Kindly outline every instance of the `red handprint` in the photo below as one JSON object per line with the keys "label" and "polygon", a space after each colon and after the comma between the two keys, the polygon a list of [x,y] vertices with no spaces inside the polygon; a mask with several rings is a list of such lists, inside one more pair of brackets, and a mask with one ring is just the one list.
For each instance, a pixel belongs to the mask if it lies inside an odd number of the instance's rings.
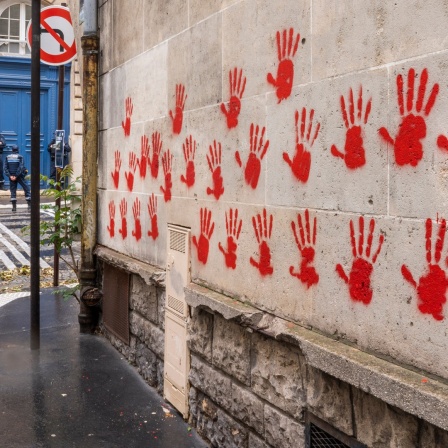
{"label": "red handprint", "polygon": [[129,172],[125,172],[125,176],[127,184],[128,189],[131,193],[133,191],[134,179],[134,174],[136,171],[137,167],[139,163],[138,159],[135,153],[131,151],[129,154]]}
{"label": "red handprint", "polygon": [[439,135],[437,140],[437,144],[440,149],[443,150],[448,151],[448,139],[447,137],[443,135]]}
{"label": "red handprint", "polygon": [[184,157],[186,164],[186,171],[185,176],[181,174],[181,181],[186,184],[188,188],[194,185],[195,179],[195,168],[194,161],[196,149],[196,140],[193,139],[191,135],[187,137],[185,142],[183,145],[183,149]]}
{"label": "red handprint", "polygon": [[140,177],[144,179],[146,178],[147,166],[149,163],[149,150],[150,152],[148,137],[145,135],[141,137],[141,156],[139,161]]}
{"label": "red handprint", "polygon": [[127,211],[127,201],[123,198],[120,203],[120,214],[122,222],[121,225],[121,229],[119,229],[119,232],[122,236],[123,241],[127,236],[127,217],[126,219]]}
{"label": "red handprint", "polygon": [[429,116],[439,91],[439,84],[434,84],[425,107],[423,105],[428,77],[428,72],[426,68],[422,71],[418,93],[417,100],[414,104],[414,89],[415,71],[412,67],[408,73],[408,85],[406,107],[404,103],[404,94],[403,77],[400,73],[397,77],[397,97],[401,118],[401,122],[399,126],[399,130],[395,140],[390,135],[387,129],[383,127],[379,129],[380,136],[388,143],[394,146],[395,162],[400,166],[408,164],[415,167],[423,157],[423,150],[421,141],[426,135],[426,124],[424,116]]}
{"label": "red handprint", "polygon": [[158,230],[157,211],[157,197],[156,197],[153,192],[150,198],[148,205],[147,204],[148,208],[149,215],[151,219],[151,230],[148,231],[148,236],[152,237],[153,240],[156,240],[159,234]]}
{"label": "red handprint", "polygon": [[159,155],[161,151],[162,147],[162,145],[161,136],[159,132],[156,132],[152,134],[152,160],[151,157],[148,161],[148,162],[151,168],[151,173],[152,177],[156,179],[158,177],[159,167]]}
{"label": "red handprint", "polygon": [[185,93],[185,89],[184,85],[180,84],[176,84],[176,103],[174,116],[171,110],[170,110],[169,114],[172,120],[173,134],[180,134],[182,128],[183,116],[183,112],[187,96]]}
{"label": "red handprint", "polygon": [[111,238],[114,237],[115,233],[115,213],[116,209],[115,208],[115,204],[113,200],[109,202],[109,216],[110,222],[108,227],[107,228],[107,229],[109,232]]}
{"label": "red handprint", "polygon": [[114,170],[111,174],[115,188],[118,189],[119,184],[120,170],[122,161],[121,160],[120,152],[117,149],[114,154],[115,159],[114,166]]}
{"label": "red handprint", "polygon": [[162,163],[164,175],[165,183],[165,187],[161,186],[160,189],[163,193],[165,202],[167,202],[171,200],[172,176],[171,177],[172,163],[173,155],[171,154],[169,148],[162,156]]}
{"label": "red handprint", "polygon": [[135,229],[132,232],[132,236],[134,236],[138,242],[141,238],[142,234],[140,216],[140,202],[138,198],[138,196],[134,201],[132,209],[134,218],[134,225]]}
{"label": "red handprint", "polygon": [[259,252],[260,258],[258,262],[252,257],[250,257],[250,263],[259,270],[260,274],[263,276],[269,275],[273,273],[273,267],[271,264],[271,254],[268,241],[271,237],[273,224],[273,216],[269,214],[269,224],[268,221],[266,209],[263,209],[263,217],[260,213],[251,218],[256,238],[259,245]]}
{"label": "red handprint", "polygon": [[355,113],[355,103],[352,89],[350,88],[349,98],[347,107],[343,95],[340,96],[341,110],[345,126],[347,130],[344,149],[345,153],[339,151],[336,145],[332,145],[331,152],[333,156],[343,158],[348,169],[355,169],[364,165],[366,161],[365,156],[365,150],[363,144],[363,125],[367,123],[371,108],[372,98],[368,100],[364,113],[364,118],[362,117],[363,109],[362,86],[360,86],[358,99],[356,106],[357,110]]}
{"label": "red handprint", "polygon": [[238,209],[233,210],[231,207],[229,210],[229,215],[226,211],[226,220],[227,242],[227,247],[225,250],[219,241],[218,248],[223,254],[225,258],[225,262],[227,267],[232,269],[236,269],[236,264],[237,256],[236,252],[238,247],[237,242],[239,238],[242,227],[242,220],[238,218]]}
{"label": "red handprint", "polygon": [[[259,126],[254,127],[253,122],[250,127],[250,153],[245,168],[245,177],[246,183],[254,189],[257,187],[258,182],[261,170],[261,161],[267,152],[269,145],[269,139],[263,145],[263,141],[265,132],[265,127],[262,128],[260,139],[258,141]],[[235,156],[237,162],[240,167],[242,167],[242,163],[239,151],[236,151]]]}
{"label": "red handprint", "polygon": [[314,113],[314,108],[310,111],[308,127],[306,125],[306,108],[303,108],[301,118],[300,135],[299,132],[299,112],[295,111],[296,146],[296,150],[292,161],[286,152],[283,153],[283,158],[290,167],[295,177],[300,181],[306,183],[309,177],[311,162],[311,153],[310,151],[318,135],[320,128],[320,123],[317,123],[313,134],[312,132]]}
{"label": "red handprint", "polygon": [[245,89],[246,81],[246,77],[242,75],[243,71],[242,69],[239,70],[235,67],[234,69],[229,71],[230,96],[228,111],[224,103],[221,104],[221,110],[226,117],[227,125],[229,129],[236,127],[238,123],[238,117],[240,113],[241,109],[241,99],[243,95]]}
{"label": "red handprint", "polygon": [[125,110],[126,116],[125,121],[122,121],[122,127],[124,131],[124,134],[126,137],[130,135],[131,125],[131,118],[133,111],[133,106],[132,99],[129,97],[125,99]]}
{"label": "red handprint", "polygon": [[209,146],[209,155],[207,155],[207,159],[210,170],[212,173],[213,188],[207,187],[207,195],[213,195],[218,200],[224,192],[223,182],[223,178],[221,172],[221,164],[222,156],[221,143],[214,141],[212,145]]}
{"label": "red handprint", "polygon": [[213,233],[214,229],[214,222],[212,222],[212,217],[211,212],[206,208],[200,208],[200,219],[201,233],[198,240],[193,236],[192,240],[197,249],[198,253],[198,260],[204,264],[208,263],[207,262],[209,251],[209,241]]}
{"label": "red handprint", "polygon": [[309,288],[311,286],[318,283],[319,277],[315,269],[312,265],[315,256],[316,230],[317,220],[315,216],[312,231],[311,229],[308,208],[305,211],[305,228],[303,224],[301,215],[298,213],[298,227],[300,235],[300,240],[296,229],[296,225],[294,221],[291,222],[291,226],[297,247],[300,253],[302,258],[298,272],[294,272],[294,266],[290,266],[290,274],[294,277],[296,277]]}
{"label": "red handprint", "polygon": [[[435,245],[435,257],[433,262],[432,255],[432,223],[431,219],[427,219],[426,224],[426,257],[428,265],[428,270],[426,274],[420,277],[418,285],[406,265],[402,265],[401,271],[404,278],[416,289],[419,301],[418,308],[423,314],[431,314],[433,318],[440,321],[444,319],[443,312],[443,306],[446,302],[446,292],[448,285],[448,278],[445,271],[439,265],[444,244],[446,229],[446,220],[442,219],[440,225],[439,231]],[[448,266],[448,257],[445,262]]]}
{"label": "red handprint", "polygon": [[369,232],[367,240],[367,245],[364,259],[362,256],[364,247],[364,218],[360,215],[359,222],[359,235],[358,248],[356,244],[354,225],[352,219],[350,222],[350,233],[353,257],[354,257],[350,273],[349,279],[340,263],[336,265],[336,270],[339,275],[349,286],[349,292],[353,301],[361,302],[368,305],[372,299],[373,292],[370,286],[370,277],[373,271],[373,266],[381,250],[382,245],[384,241],[384,237],[381,233],[379,237],[379,242],[377,250],[373,255],[370,262],[369,260],[371,252],[375,222],[373,218],[370,221]]}
{"label": "red handprint", "polygon": [[300,34],[294,35],[294,28],[289,28],[289,35],[287,29],[283,30],[282,37],[278,30],[276,34],[278,57],[279,63],[277,71],[277,76],[276,80],[270,72],[267,76],[267,81],[276,88],[276,93],[279,103],[290,96],[292,88],[294,75],[294,64],[292,60],[294,57],[297,51],[300,39]]}

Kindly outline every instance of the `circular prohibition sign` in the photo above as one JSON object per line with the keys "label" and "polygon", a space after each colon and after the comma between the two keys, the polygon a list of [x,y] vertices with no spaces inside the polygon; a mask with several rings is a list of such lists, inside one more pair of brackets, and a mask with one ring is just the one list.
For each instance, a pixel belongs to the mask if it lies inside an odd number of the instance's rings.
{"label": "circular prohibition sign", "polygon": [[[62,65],[67,63],[74,59],[77,55],[76,48],[76,42],[69,9],[61,6],[50,6],[41,10],[41,45],[40,60],[49,65]],[[28,46],[31,48],[32,36],[32,24],[30,20],[26,34]]]}

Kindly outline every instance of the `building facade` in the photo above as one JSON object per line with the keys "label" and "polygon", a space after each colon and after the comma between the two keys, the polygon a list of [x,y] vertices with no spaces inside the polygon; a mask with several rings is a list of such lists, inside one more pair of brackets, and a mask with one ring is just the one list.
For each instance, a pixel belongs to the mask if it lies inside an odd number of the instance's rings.
{"label": "building facade", "polygon": [[110,340],[138,369],[142,376],[186,416],[204,438],[216,447],[319,447],[319,436],[351,446],[386,447],[448,447],[447,245],[446,240],[448,141],[448,50],[446,36],[448,10],[443,0],[379,2],[263,0],[189,1],[99,0],[100,76],[98,187],[98,244],[99,282],[103,290],[103,327]]}

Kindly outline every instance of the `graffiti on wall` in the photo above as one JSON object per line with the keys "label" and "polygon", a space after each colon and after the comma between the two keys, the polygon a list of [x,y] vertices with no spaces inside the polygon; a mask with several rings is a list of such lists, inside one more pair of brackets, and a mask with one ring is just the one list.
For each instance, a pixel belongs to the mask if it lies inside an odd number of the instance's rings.
{"label": "graffiti on wall", "polygon": [[252,217],[252,222],[254,231],[258,246],[259,259],[257,260],[250,256],[250,264],[258,269],[261,275],[264,276],[271,275],[274,269],[272,265],[271,254],[269,243],[272,234],[273,222],[273,214],[268,215],[265,208],[262,213]]}
{"label": "graffiti on wall", "polygon": [[164,201],[168,203],[171,199],[172,179],[172,168],[173,156],[169,149],[162,154],[162,165],[164,176],[164,186],[160,186],[160,190],[162,191],[164,197]]}
{"label": "graffiti on wall", "polygon": [[150,237],[154,240],[158,239],[159,234],[158,230],[157,209],[157,197],[156,197],[153,192],[150,197],[149,202],[147,206],[150,219],[150,222],[151,226],[147,233],[149,237]]}
{"label": "graffiti on wall", "polygon": [[245,89],[246,83],[246,78],[243,74],[243,69],[238,70],[236,67],[234,69],[229,71],[230,98],[229,103],[228,110],[224,103],[221,104],[221,112],[225,115],[228,129],[232,129],[238,125],[238,119],[241,109],[241,99],[243,95]]}
{"label": "graffiti on wall", "polygon": [[119,209],[120,209],[121,225],[121,229],[120,227],[119,232],[122,236],[122,240],[126,239],[127,235],[127,202],[125,198],[121,199]]}
{"label": "graffiti on wall", "polygon": [[225,249],[221,244],[221,242],[218,243],[218,248],[223,254],[225,259],[225,263],[228,268],[232,269],[236,269],[238,242],[240,235],[242,227],[242,220],[238,216],[238,209],[234,209],[230,208],[228,212],[227,211],[225,215],[226,223],[227,242],[227,246]]}
{"label": "graffiti on wall", "polygon": [[170,109],[169,114],[172,121],[172,130],[173,134],[180,134],[182,129],[183,119],[183,113],[187,96],[185,92],[185,86],[182,84],[176,84],[176,100],[174,114]]}
{"label": "graffiti on wall", "polygon": [[111,173],[112,178],[114,187],[117,189],[119,188],[119,182],[120,176],[121,162],[122,164],[120,152],[117,149],[114,153],[114,169]]}
{"label": "graffiti on wall", "polygon": [[196,141],[191,135],[187,137],[183,145],[183,150],[184,158],[186,166],[185,173],[181,175],[180,179],[189,189],[193,186],[195,182],[195,157],[197,145]]}
{"label": "graffiti on wall", "polygon": [[212,178],[213,188],[207,187],[207,195],[213,195],[217,201],[224,192],[223,180],[221,167],[222,159],[222,152],[221,143],[215,141],[209,148],[209,154],[207,154],[207,160],[209,168],[212,174]]}
{"label": "graffiti on wall", "polygon": [[206,208],[200,208],[200,235],[197,239],[195,235],[192,238],[193,245],[197,248],[197,256],[200,263],[206,264],[208,259],[210,244],[209,242],[214,230],[214,223],[212,220],[212,215],[211,211]]}
{"label": "graffiti on wall", "polygon": [[131,117],[133,113],[133,106],[132,99],[129,97],[125,99],[125,119],[122,123],[122,127],[124,132],[125,137],[126,137],[130,136],[131,128]]}

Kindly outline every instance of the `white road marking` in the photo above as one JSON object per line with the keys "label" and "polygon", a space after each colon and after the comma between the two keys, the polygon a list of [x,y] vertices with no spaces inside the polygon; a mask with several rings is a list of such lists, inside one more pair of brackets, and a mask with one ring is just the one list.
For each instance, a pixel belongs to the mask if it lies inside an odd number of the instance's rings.
{"label": "white road marking", "polygon": [[29,292],[20,292],[1,294],[0,297],[0,307],[1,307],[19,298],[25,297],[29,297],[31,292],[27,291]]}
{"label": "white road marking", "polygon": [[0,259],[6,267],[8,270],[12,270],[16,269],[16,266],[9,258],[5,253],[4,251],[0,250]]}
{"label": "white road marking", "polygon": [[[28,256],[32,256],[30,254],[30,249],[29,245],[1,223],[0,224],[0,230],[9,235],[11,239],[15,241],[24,251]],[[40,259],[40,268],[42,269],[51,267],[41,258]]]}
{"label": "white road marking", "polygon": [[20,252],[8,241],[4,238],[2,234],[0,234],[0,243],[1,243],[7,248],[8,248],[12,255],[24,266],[29,266],[30,262],[26,260]]}

